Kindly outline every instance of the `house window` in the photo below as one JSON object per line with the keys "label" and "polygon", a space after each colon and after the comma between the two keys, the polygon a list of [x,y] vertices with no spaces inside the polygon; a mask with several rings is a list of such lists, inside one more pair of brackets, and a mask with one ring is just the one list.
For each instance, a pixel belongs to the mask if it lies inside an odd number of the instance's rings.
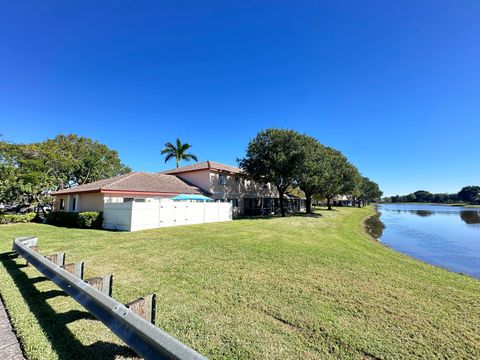
{"label": "house window", "polygon": [[237,183],[241,182],[240,181],[240,177],[235,176],[234,178],[234,182]]}
{"label": "house window", "polygon": [[65,202],[63,198],[61,199],[60,200],[60,207],[59,205],[60,210],[64,210],[65,208]]}
{"label": "house window", "polygon": [[76,209],[76,197],[74,197],[72,203],[72,211],[75,211]]}
{"label": "house window", "polygon": [[226,185],[227,181],[227,176],[224,174],[219,174],[218,183],[220,185]]}
{"label": "house window", "polygon": [[123,198],[123,202],[126,203],[133,202],[134,200],[134,198]]}
{"label": "house window", "polygon": [[145,199],[143,198],[135,198],[135,200],[133,201],[140,203],[144,203],[145,201]]}

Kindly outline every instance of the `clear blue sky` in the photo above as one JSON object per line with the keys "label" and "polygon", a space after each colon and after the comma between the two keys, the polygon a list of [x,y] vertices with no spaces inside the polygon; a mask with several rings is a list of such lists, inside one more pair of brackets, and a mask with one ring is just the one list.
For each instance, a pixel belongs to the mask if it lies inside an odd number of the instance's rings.
{"label": "clear blue sky", "polygon": [[135,170],[156,171],[167,168],[160,154],[163,143],[179,138],[190,143],[200,160],[213,160],[233,164],[243,155],[248,142],[261,128],[274,127],[291,128],[315,136],[323,143],[340,149],[368,176],[377,181],[387,195],[406,193],[419,189],[454,192],[464,185],[480,184],[480,4],[478,0],[384,1],[320,1],[305,1],[169,1],[84,1],[2,1],[0,15],[0,131],[4,139],[15,142],[34,142],[63,133],[75,133],[96,139],[119,151],[122,160]]}

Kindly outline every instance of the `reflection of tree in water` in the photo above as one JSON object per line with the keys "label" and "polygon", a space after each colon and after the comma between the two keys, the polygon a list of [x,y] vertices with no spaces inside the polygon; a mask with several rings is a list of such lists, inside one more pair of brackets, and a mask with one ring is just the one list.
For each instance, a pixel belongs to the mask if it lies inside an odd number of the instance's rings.
{"label": "reflection of tree in water", "polygon": [[421,217],[428,217],[433,215],[434,213],[433,211],[427,210],[412,210],[411,212]]}
{"label": "reflection of tree in water", "polygon": [[366,230],[373,238],[378,239],[382,236],[385,225],[381,222],[380,218],[380,214],[379,213],[377,214],[372,216],[368,218],[365,222],[365,228]]}
{"label": "reflection of tree in water", "polygon": [[460,212],[460,216],[463,221],[467,224],[480,224],[480,212],[478,211],[467,211],[463,210]]}
{"label": "reflection of tree in water", "polygon": [[434,212],[429,210],[390,210],[390,211],[401,214],[408,214],[408,213],[417,215],[422,217],[426,217],[434,215]]}

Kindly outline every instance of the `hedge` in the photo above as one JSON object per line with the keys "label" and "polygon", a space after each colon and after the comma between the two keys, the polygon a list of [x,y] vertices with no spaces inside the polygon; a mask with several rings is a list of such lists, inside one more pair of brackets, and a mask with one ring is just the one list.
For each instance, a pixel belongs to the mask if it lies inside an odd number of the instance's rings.
{"label": "hedge", "polygon": [[47,223],[53,225],[65,227],[76,228],[80,228],[101,229],[103,222],[103,212],[73,212],[53,211],[47,215]]}
{"label": "hedge", "polygon": [[20,214],[1,214],[0,217],[0,224],[19,223],[25,223],[30,222],[35,218],[37,214],[34,212],[30,212],[32,213]]}

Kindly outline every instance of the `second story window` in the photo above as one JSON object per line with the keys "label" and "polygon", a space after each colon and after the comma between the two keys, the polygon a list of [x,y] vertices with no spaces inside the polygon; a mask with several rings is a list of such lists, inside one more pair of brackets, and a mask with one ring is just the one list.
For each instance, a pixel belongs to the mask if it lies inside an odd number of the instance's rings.
{"label": "second story window", "polygon": [[218,180],[218,184],[221,185],[226,185],[227,181],[227,176],[224,174],[219,174]]}

